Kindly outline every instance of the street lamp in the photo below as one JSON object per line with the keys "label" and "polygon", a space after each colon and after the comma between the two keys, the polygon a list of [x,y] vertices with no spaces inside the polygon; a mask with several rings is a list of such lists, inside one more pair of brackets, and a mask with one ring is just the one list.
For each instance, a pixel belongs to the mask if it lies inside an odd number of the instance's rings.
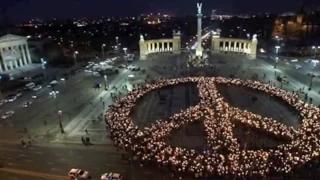
{"label": "street lamp", "polygon": [[59,124],[59,128],[60,126],[61,133],[64,133],[64,131],[62,123],[62,111],[60,110],[58,110]]}
{"label": "street lamp", "polygon": [[107,90],[107,75],[104,75],[104,79],[105,81],[104,82],[105,86],[105,90]]}
{"label": "street lamp", "polygon": [[64,133],[64,129],[62,123],[62,110],[59,109],[58,101],[57,99],[57,95],[59,92],[60,91],[56,91],[54,86],[53,85],[51,86],[52,90],[50,93],[50,95],[52,95],[54,99],[57,111],[58,118],[59,122],[59,125],[61,133]]}
{"label": "street lamp", "polygon": [[102,56],[104,57],[105,56],[104,52],[104,48],[106,45],[107,44],[103,44],[101,45],[102,51]]}
{"label": "street lamp", "polygon": [[276,67],[279,59],[278,54],[280,47],[281,46],[275,46],[276,52],[276,57],[274,66],[275,70],[277,67]]}
{"label": "street lamp", "polygon": [[312,49],[314,49],[314,58],[316,58],[317,49],[320,49],[320,46],[316,47],[317,46],[312,46]]}
{"label": "street lamp", "polygon": [[125,56],[127,53],[127,47],[124,47],[123,49]]}
{"label": "street lamp", "polygon": [[45,69],[45,65],[47,64],[46,60],[45,62],[43,58],[41,58],[41,62],[43,73],[45,79],[47,79],[46,76]]}
{"label": "street lamp", "polygon": [[76,57],[78,53],[78,51],[75,51],[74,54],[75,66],[77,65],[77,59],[76,58],[78,57]]}
{"label": "street lamp", "polygon": [[118,52],[119,48],[118,45],[119,47],[119,41],[118,43],[119,38],[120,37],[116,36],[116,47]]}

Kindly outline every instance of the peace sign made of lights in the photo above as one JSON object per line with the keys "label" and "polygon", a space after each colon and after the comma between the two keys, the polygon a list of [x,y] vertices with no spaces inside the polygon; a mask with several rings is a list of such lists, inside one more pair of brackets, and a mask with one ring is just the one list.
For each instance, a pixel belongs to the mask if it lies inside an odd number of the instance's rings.
{"label": "peace sign made of lights", "polygon": [[[220,77],[190,77],[186,78],[163,80],[155,84],[148,84],[131,92],[126,96],[114,102],[110,107],[106,115],[106,121],[110,125],[111,137],[117,145],[131,152],[141,160],[149,162],[155,162],[161,165],[168,165],[175,171],[192,173],[197,176],[227,175],[236,176],[265,176],[271,173],[289,173],[294,167],[302,165],[314,158],[319,157],[320,147],[320,123],[317,121],[320,114],[319,108],[304,102],[294,92],[287,92],[281,89],[256,81],[236,79],[231,79]],[[130,114],[138,99],[153,90],[168,86],[172,86],[189,82],[197,83],[197,87],[199,91],[200,103],[170,117],[169,120],[157,120],[151,126],[140,129],[135,125],[130,117]],[[280,98],[299,111],[302,118],[302,125],[300,129],[296,130],[270,118],[264,118],[259,115],[233,107],[226,103],[216,88],[216,84],[221,84],[241,86],[268,93],[270,95]],[[173,131],[193,121],[199,121],[200,119],[204,122],[207,143],[210,148],[203,153],[200,153],[192,149],[170,146],[163,141],[163,138],[169,135]],[[245,126],[258,129],[279,137],[289,139],[290,143],[277,146],[275,149],[263,150],[251,150],[241,149],[237,140],[233,135],[232,127],[236,123],[240,123]]]}

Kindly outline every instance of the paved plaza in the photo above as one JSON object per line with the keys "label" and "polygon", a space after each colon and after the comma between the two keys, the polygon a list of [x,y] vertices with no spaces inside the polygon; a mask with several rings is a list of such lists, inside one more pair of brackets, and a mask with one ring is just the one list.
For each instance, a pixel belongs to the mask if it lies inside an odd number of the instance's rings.
{"label": "paved plaza", "polygon": [[[49,169],[61,166],[58,170],[50,170],[46,171],[38,167],[30,167],[27,171],[45,172],[51,174],[65,175],[72,165],[89,170],[97,174],[107,171],[123,172],[127,176],[131,176],[141,179],[141,175],[136,172],[143,172],[143,176],[155,179],[170,179],[171,174],[160,171],[153,167],[140,167],[140,163],[134,163],[132,167],[128,161],[113,161],[108,162],[110,157],[114,156],[120,159],[123,152],[115,148],[109,137],[110,132],[106,129],[104,120],[99,119],[99,115],[104,114],[108,106],[112,104],[112,95],[123,96],[135,86],[165,78],[174,78],[200,75],[209,76],[221,76],[257,80],[267,83],[274,83],[278,88],[282,85],[276,79],[275,73],[288,76],[290,84],[282,84],[283,89],[291,91],[306,87],[300,94],[300,98],[304,99],[306,92],[316,106],[320,103],[318,96],[319,82],[315,78],[312,91],[307,90],[309,79],[305,73],[297,72],[292,68],[279,64],[277,69],[274,69],[272,64],[260,59],[256,60],[250,60],[244,56],[232,54],[214,54],[210,56],[209,61],[211,68],[201,68],[193,69],[186,66],[188,54],[175,55],[169,54],[154,54],[144,61],[135,61],[133,64],[145,69],[147,73],[135,72],[124,69],[119,74],[108,77],[108,90],[92,88],[96,82],[103,82],[103,77],[96,77],[82,71],[71,77],[65,82],[58,85],[60,93],[56,99],[48,96],[49,90],[45,89],[38,92],[39,96],[29,108],[22,108],[22,104],[30,98],[29,94],[24,95],[20,100],[4,106],[0,109],[1,114],[13,108],[17,113],[9,119],[1,121],[1,130],[0,137],[9,141],[1,141],[3,148],[1,152],[13,152],[21,149],[20,140],[31,140],[34,145],[40,148],[49,147],[80,148],[85,150],[78,155],[90,158],[88,154],[94,154],[95,149],[103,149],[103,153],[94,155],[94,159],[88,163],[84,160],[65,166],[59,160],[52,159],[52,165],[46,165]],[[148,126],[157,119],[167,120],[170,116],[198,103],[197,90],[194,85],[190,84],[185,86],[170,87],[149,93],[139,102],[132,116],[134,120],[140,128]],[[299,118],[295,112],[279,101],[264,94],[237,87],[228,87],[218,86],[219,91],[232,106],[278,120],[283,123],[298,129],[300,125]],[[162,140],[173,146],[178,146],[195,149],[202,152],[206,147],[205,136],[202,122],[194,122],[174,132]],[[282,139],[276,139],[271,136],[235,124],[234,131],[238,140],[243,148],[252,149],[263,148],[267,149],[286,142]],[[66,133],[60,134],[57,112],[57,107],[63,111],[63,126]],[[10,168],[19,168],[12,154],[8,153],[8,157],[13,159],[7,159],[6,164],[13,164]],[[103,154],[107,155],[102,159],[109,165],[103,166],[93,166],[95,160],[101,158]],[[80,137],[89,137],[94,146],[83,146]],[[33,159],[27,158],[24,164],[32,164]],[[296,80],[291,74],[301,74]],[[128,76],[133,74],[136,78],[129,80]],[[47,150],[43,150],[44,155],[38,155],[45,158]],[[5,145],[14,143],[19,145]],[[26,127],[28,132],[23,131]],[[254,96],[257,100],[253,101]]]}

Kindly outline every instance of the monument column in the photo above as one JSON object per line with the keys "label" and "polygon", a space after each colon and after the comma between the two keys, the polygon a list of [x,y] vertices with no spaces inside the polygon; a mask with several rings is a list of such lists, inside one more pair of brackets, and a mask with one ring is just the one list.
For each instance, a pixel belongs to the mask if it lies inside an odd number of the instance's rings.
{"label": "monument column", "polygon": [[196,56],[198,57],[202,57],[203,50],[202,47],[202,42],[201,44],[202,38],[202,32],[201,34],[202,28],[202,13],[201,11],[202,7],[202,3],[197,3],[197,8],[198,12],[197,17],[197,39]]}
{"label": "monument column", "polygon": [[146,49],[147,51],[146,47],[147,48],[146,45],[145,40],[144,42],[144,38],[141,34],[140,37],[139,45],[140,51],[140,60],[145,60],[146,58]]}
{"label": "monument column", "polygon": [[250,54],[251,58],[256,58],[257,44],[258,44],[257,35],[255,34],[254,33],[253,37],[250,47]]}

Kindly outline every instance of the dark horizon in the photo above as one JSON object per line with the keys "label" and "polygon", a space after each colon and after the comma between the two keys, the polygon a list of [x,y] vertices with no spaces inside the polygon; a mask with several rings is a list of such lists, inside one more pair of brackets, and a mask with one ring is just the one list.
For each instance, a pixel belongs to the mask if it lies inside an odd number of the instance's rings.
{"label": "dark horizon", "polygon": [[[135,16],[141,14],[152,13],[163,13],[180,16],[179,15],[196,13],[196,6],[197,0],[191,0],[185,3],[185,0],[152,0],[154,1],[140,0],[137,2],[130,0],[120,0],[108,2],[101,0],[88,1],[84,0],[56,1],[46,0],[3,0],[2,3],[1,16],[14,21],[20,21],[35,18],[67,18],[77,18],[84,17],[93,18],[105,16]],[[314,8],[319,6],[320,2],[317,0],[297,0],[293,3],[292,0],[283,0],[280,2],[277,0],[259,1],[253,0],[244,0],[240,1],[232,0],[219,0],[213,1],[207,0],[203,0],[203,13],[209,13],[214,9],[221,13],[239,14],[266,13],[297,12],[301,7],[303,3],[307,9],[310,7]]]}

